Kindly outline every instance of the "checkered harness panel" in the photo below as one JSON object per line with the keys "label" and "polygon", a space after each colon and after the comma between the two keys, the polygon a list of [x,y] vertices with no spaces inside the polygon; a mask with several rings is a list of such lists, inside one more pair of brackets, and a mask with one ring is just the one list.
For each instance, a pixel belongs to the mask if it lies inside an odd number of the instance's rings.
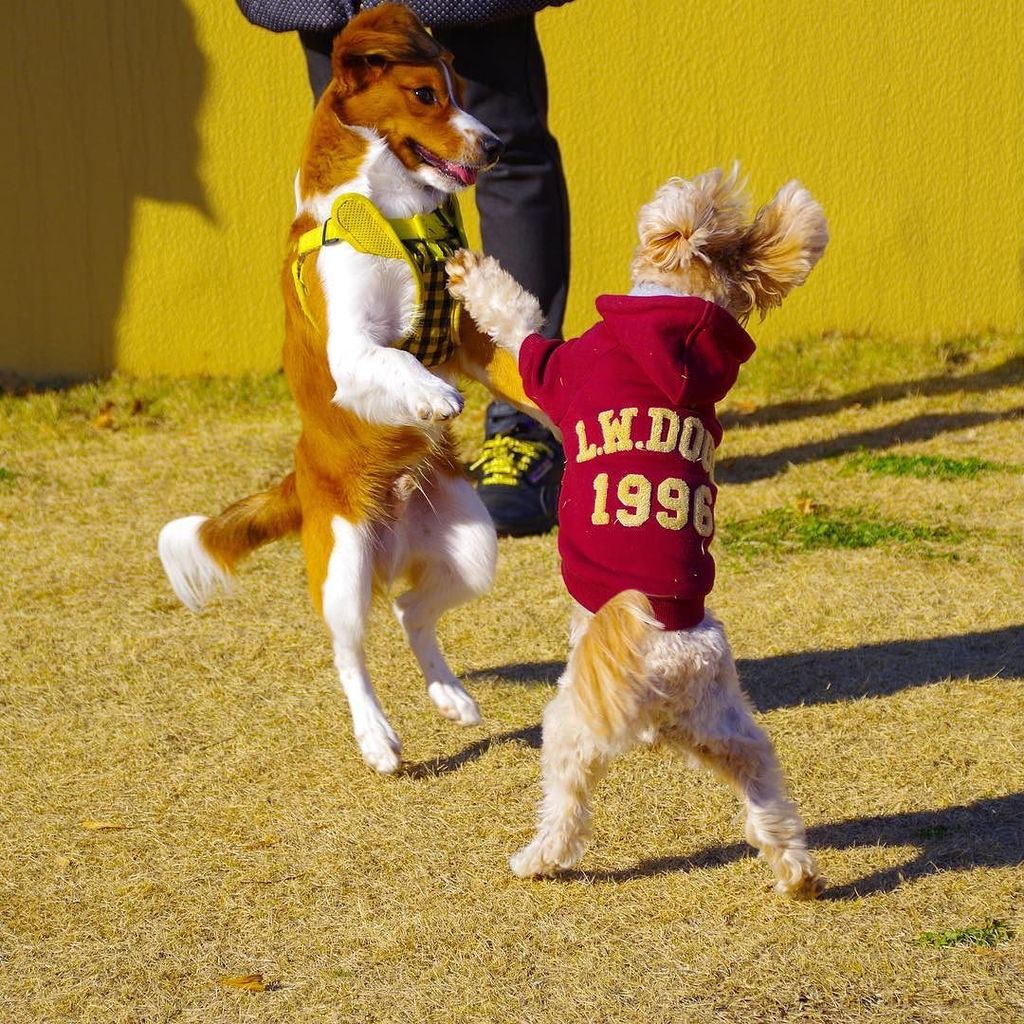
{"label": "checkered harness panel", "polygon": [[458,344],[458,323],[459,305],[448,292],[445,261],[461,247],[461,241],[456,237],[440,241],[402,240],[419,272],[421,283],[421,302],[415,327],[409,335],[395,342],[394,346],[409,352],[427,367],[439,365],[450,358]]}

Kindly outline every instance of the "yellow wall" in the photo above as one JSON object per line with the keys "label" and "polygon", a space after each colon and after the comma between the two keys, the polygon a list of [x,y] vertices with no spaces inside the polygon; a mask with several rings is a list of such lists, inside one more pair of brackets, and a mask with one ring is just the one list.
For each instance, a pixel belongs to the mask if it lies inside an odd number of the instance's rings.
{"label": "yellow wall", "polygon": [[[756,332],[761,339],[834,330],[917,335],[1024,330],[1024,34],[1019,0],[731,0],[578,0],[539,17],[551,82],[552,122],[562,145],[572,202],[574,265],[568,331],[588,325],[595,293],[626,288],[636,209],[669,174],[687,175],[740,158],[761,201],[789,176],[799,176],[822,201],[830,218],[833,244],[807,288]],[[124,370],[135,374],[269,370],[278,364],[281,316],[277,282],[281,245],[292,207],[291,182],[310,104],[298,42],[250,28],[229,0],[108,0],[103,5],[10,0],[0,52],[0,101],[6,138],[0,193],[3,206],[2,274],[10,293],[0,325],[0,368],[40,377]]]}

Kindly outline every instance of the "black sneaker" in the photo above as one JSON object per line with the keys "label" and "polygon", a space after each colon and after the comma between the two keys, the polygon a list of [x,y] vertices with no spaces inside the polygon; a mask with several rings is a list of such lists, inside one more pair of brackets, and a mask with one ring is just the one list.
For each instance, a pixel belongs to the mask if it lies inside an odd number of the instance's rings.
{"label": "black sneaker", "polygon": [[479,455],[469,468],[476,482],[476,488],[500,535],[523,536],[545,534],[557,523],[557,504],[564,464],[563,447],[548,430],[524,414],[503,403],[493,403],[488,407],[485,425],[485,439]]}

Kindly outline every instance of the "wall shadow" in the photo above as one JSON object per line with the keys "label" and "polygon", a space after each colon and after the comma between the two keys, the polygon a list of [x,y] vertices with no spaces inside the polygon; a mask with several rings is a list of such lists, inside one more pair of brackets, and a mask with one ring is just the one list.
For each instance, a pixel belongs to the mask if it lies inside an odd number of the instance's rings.
{"label": "wall shadow", "polygon": [[18,3],[11,14],[0,50],[0,110],[9,134],[0,195],[0,214],[5,231],[2,274],[16,301],[5,303],[0,324],[0,369],[34,381],[61,382],[109,373],[114,366],[116,321],[120,310],[135,199],[142,197],[187,204],[208,215],[209,210],[198,172],[200,148],[196,122],[207,78],[206,61],[197,43],[192,14],[182,0],[121,0],[105,4]]}
{"label": "wall shadow", "polygon": [[[1024,861],[1024,831],[1019,827],[1024,811],[1024,794],[1019,793],[939,810],[875,816],[818,825],[808,829],[808,844],[816,851],[839,850],[857,847],[916,847],[917,853],[905,862],[827,889],[822,899],[842,900],[890,892],[908,881],[945,871],[964,871],[979,867],[1016,867]],[[727,864],[755,853],[745,842],[703,849],[687,856],[647,859],[625,869],[595,872],[568,872],[560,878],[614,883]]]}
{"label": "wall shadow", "polygon": [[718,417],[727,429],[769,425],[807,418],[831,415],[855,406],[867,406],[919,396],[939,396],[957,393],[980,393],[1024,382],[1024,356],[1015,356],[990,369],[962,375],[945,374],[874,386],[834,398],[804,401],[785,402],[759,408],[749,414],[726,409]]}
{"label": "wall shadow", "polygon": [[767,454],[740,456],[720,459],[715,465],[715,478],[721,484],[748,483],[777,475],[789,467],[836,457],[865,449],[877,451],[905,443],[929,440],[943,433],[1024,417],[1024,406],[1000,412],[972,412],[941,414],[923,414],[895,424],[844,435],[831,439],[790,446]]}

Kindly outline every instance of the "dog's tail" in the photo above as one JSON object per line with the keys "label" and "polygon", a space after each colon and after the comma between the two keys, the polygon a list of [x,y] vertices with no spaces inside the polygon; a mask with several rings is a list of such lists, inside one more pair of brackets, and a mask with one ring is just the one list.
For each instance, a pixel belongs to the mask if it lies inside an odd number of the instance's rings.
{"label": "dog's tail", "polygon": [[645,658],[650,636],[661,627],[646,596],[635,590],[627,590],[618,594],[603,605],[594,616],[571,656],[570,665],[573,690],[585,719],[595,734],[607,741],[626,733],[647,693],[648,683],[645,668]]}
{"label": "dog's tail", "polygon": [[199,611],[218,589],[229,590],[233,570],[238,561],[260,546],[298,530],[302,523],[302,513],[295,485],[295,473],[290,473],[272,488],[237,501],[214,518],[195,515],[174,520],[166,524],[159,535],[158,548],[163,567],[176,595],[191,611]]}

